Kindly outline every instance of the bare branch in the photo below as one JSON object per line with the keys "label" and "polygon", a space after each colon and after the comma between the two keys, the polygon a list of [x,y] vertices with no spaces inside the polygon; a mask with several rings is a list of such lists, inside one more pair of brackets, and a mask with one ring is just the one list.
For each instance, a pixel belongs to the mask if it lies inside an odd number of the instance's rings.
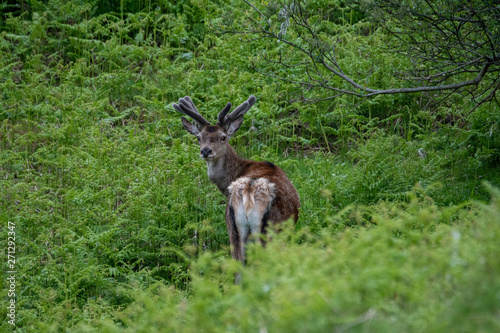
{"label": "bare branch", "polygon": [[264,14],[258,10],[255,6],[248,1],[246,0],[242,0],[250,6],[261,15],[268,24],[269,24],[269,22]]}
{"label": "bare branch", "polygon": [[467,116],[469,115],[478,108],[478,107],[486,102],[491,101],[495,98],[495,95],[497,91],[500,87],[500,81],[499,81],[490,93],[490,94],[483,99],[468,113],[467,112]]}
{"label": "bare branch", "polygon": [[[309,15],[314,15],[317,23],[317,13],[312,11],[299,0],[292,1],[278,1],[281,7],[280,17],[296,34],[287,34],[282,25],[279,35],[272,28],[264,27],[251,17],[246,17],[254,28],[245,30],[244,34],[250,34],[259,39],[266,38],[277,40],[291,49],[293,57],[284,61],[281,57],[276,61],[264,54],[262,59],[268,63],[280,66],[285,70],[301,67],[303,78],[297,79],[259,69],[254,64],[253,69],[263,75],[299,85],[308,91],[317,89],[335,92],[330,96],[325,96],[316,100],[303,97],[307,102],[330,100],[343,95],[351,95],[363,98],[386,94],[401,94],[442,91],[447,93],[442,100],[457,93],[473,100],[488,94],[479,104],[495,99],[498,86],[493,84],[479,88],[479,84],[484,80],[496,82],[500,75],[500,37],[491,32],[500,30],[500,9],[488,3],[472,8],[466,0],[459,0],[450,5],[449,11],[445,11],[432,1],[426,0],[418,6],[427,6],[426,11],[419,7],[411,7],[407,1],[387,0],[373,0],[379,9],[387,15],[380,22],[394,38],[387,47],[387,52],[396,52],[411,59],[415,67],[403,75],[398,75],[409,87],[383,89],[359,83],[362,77],[357,79],[346,71],[337,60],[337,41],[325,39],[318,29],[322,24],[310,24]],[[349,85],[334,87],[329,83],[335,76]],[[271,23],[259,9],[245,0],[255,13],[265,18],[266,25]],[[367,80],[372,73],[371,69],[365,76]],[[226,31],[221,33],[242,33],[235,31]]]}

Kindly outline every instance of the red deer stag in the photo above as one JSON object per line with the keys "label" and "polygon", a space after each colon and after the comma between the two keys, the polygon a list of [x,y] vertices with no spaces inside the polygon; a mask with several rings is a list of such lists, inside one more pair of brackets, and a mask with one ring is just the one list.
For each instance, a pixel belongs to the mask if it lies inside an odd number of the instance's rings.
{"label": "red deer stag", "polygon": [[182,123],[187,132],[197,137],[201,149],[200,156],[205,159],[209,178],[228,199],[226,207],[225,218],[232,249],[232,257],[245,263],[245,256],[246,244],[251,236],[258,236],[266,231],[266,227],[270,224],[276,224],[291,218],[297,221],[300,204],[299,196],[295,188],[282,170],[271,162],[246,160],[240,157],[229,144],[229,140],[240,127],[243,121],[243,115],[255,104],[256,98],[252,95],[232,112],[228,114],[231,108],[230,102],[218,114],[216,125],[212,125],[199,113],[189,96],[179,99],[179,104],[172,104],[175,110],[194,119],[194,124],[189,122],[186,118],[181,117]]}

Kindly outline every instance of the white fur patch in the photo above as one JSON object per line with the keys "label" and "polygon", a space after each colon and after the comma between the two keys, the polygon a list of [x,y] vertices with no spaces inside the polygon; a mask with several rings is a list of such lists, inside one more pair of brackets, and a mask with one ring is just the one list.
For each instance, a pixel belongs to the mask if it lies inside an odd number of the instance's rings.
{"label": "white fur patch", "polygon": [[241,177],[232,183],[228,188],[230,195],[230,204],[233,208],[235,215],[235,221],[241,240],[241,245],[244,251],[245,240],[251,235],[259,235],[262,227],[262,218],[271,205],[275,197],[275,185],[264,178],[251,179],[247,177]]}

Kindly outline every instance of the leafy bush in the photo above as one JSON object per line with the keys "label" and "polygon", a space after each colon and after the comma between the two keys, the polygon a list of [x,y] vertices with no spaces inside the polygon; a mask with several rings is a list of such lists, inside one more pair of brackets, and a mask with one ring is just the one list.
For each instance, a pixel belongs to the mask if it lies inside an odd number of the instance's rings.
{"label": "leafy bush", "polygon": [[[443,209],[435,205],[429,197],[419,197],[417,189],[408,204],[382,203],[371,207],[354,209],[359,215],[369,210],[372,224],[331,234],[326,229],[319,235],[310,234],[305,227],[298,233],[289,228],[280,234],[274,234],[267,247],[251,246],[248,266],[242,268],[232,260],[215,253],[206,253],[191,267],[192,283],[191,295],[187,296],[171,288],[156,285],[142,293],[133,294],[135,301],[130,307],[116,314],[119,324],[110,319],[96,320],[80,327],[81,331],[144,331],[153,332],[176,331],[195,332],[252,331],[329,332],[338,330],[357,332],[371,331],[442,332],[494,331],[500,329],[500,322],[497,316],[500,286],[495,272],[499,271],[497,240],[499,236],[500,191],[491,189],[494,198],[491,205],[476,204],[472,203]],[[231,282],[237,270],[242,270],[242,284],[234,286]]]}

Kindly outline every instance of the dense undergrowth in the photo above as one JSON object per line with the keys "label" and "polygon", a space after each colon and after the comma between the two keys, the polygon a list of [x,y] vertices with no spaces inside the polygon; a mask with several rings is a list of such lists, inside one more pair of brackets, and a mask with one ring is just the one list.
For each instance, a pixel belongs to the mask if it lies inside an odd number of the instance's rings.
{"label": "dense undergrowth", "polygon": [[[500,111],[494,104],[485,104],[467,116],[469,101],[426,108],[421,107],[429,96],[380,96],[359,105],[348,97],[315,104],[300,103],[294,85],[255,74],[249,65],[258,49],[279,52],[279,43],[247,42],[243,36],[218,35],[209,29],[209,22],[237,21],[246,4],[233,1],[147,1],[141,2],[55,1],[25,2],[2,6],[0,43],[0,213],[2,242],[7,242],[7,220],[16,223],[17,331],[228,331],[494,331],[499,329],[500,287],[498,280],[499,194],[483,181],[499,186]],[[302,206],[299,224],[274,237],[266,249],[253,246],[241,286],[233,286],[234,272],[242,268],[230,259],[224,217],[225,198],[209,183],[195,140],[186,134],[170,104],[186,94],[192,96],[202,113],[212,120],[227,102],[240,103],[253,93],[259,99],[231,144],[246,158],[272,161],[286,171],[301,196]],[[387,68],[405,67],[405,60],[381,54],[386,35],[361,17],[356,23],[338,19],[335,30],[346,42],[339,51],[355,70],[362,71],[382,61]],[[7,289],[1,288],[0,318],[6,318]],[[377,70],[377,83],[391,86],[392,75]],[[360,50],[369,50],[375,60],[370,62]],[[11,328],[5,319],[1,321],[2,331]]]}
{"label": "dense undergrowth", "polygon": [[[219,254],[205,253],[192,267],[192,288],[190,298],[177,290],[160,284],[152,286],[144,292],[132,294],[136,301],[129,309],[110,313],[102,312],[96,326],[82,325],[77,328],[83,331],[117,332],[126,327],[129,332],[201,331],[208,332],[235,331],[322,332],[341,331],[364,332],[492,332],[497,330],[500,324],[497,314],[500,295],[500,282],[496,274],[500,268],[497,258],[500,216],[499,193],[495,192],[492,205],[465,204],[460,207],[439,208],[417,189],[408,204],[382,203],[357,210],[352,214],[370,214],[372,224],[358,228],[348,228],[333,234],[327,229],[314,236],[306,227],[297,232],[290,229],[274,237],[267,248],[252,246],[249,265],[243,271],[242,286],[233,286],[232,279],[239,266]],[[355,218],[361,225],[363,220]]]}

